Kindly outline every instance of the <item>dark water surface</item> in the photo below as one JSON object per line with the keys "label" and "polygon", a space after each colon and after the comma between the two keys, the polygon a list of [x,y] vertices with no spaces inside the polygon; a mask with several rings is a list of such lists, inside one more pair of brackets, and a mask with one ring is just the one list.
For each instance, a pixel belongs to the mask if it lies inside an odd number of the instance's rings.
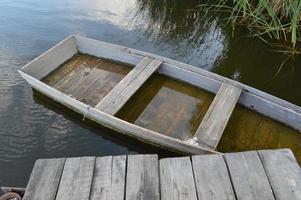
{"label": "dark water surface", "polygon": [[[183,1],[177,0],[160,1],[150,0],[146,1],[132,0],[54,0],[50,1],[40,0],[1,0],[0,7],[0,173],[0,185],[25,186],[34,161],[39,158],[92,155],[102,156],[103,155],[137,153],[161,153],[140,145],[136,147],[135,142],[112,136],[110,131],[88,126],[78,119],[48,105],[48,102],[37,97],[17,72],[19,68],[72,33],[143,50],[191,64],[250,85],[301,106],[301,66],[300,59],[290,60],[286,63],[278,76],[274,77],[277,70],[286,57],[282,54],[270,50],[272,49],[258,39],[250,38],[244,31],[240,31],[232,38],[232,33],[217,17],[194,11],[195,7],[201,1]],[[278,147],[270,143],[271,147]]]}

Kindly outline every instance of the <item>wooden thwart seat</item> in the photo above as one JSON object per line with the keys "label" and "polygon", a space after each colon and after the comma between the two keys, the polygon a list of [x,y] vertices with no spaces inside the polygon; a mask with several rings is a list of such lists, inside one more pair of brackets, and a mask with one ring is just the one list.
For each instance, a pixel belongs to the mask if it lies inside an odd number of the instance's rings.
{"label": "wooden thwart seat", "polygon": [[146,57],[145,57],[134,69],[110,91],[95,107],[97,109],[107,113],[111,115],[115,115],[122,107],[132,96],[144,83],[158,68],[161,65],[162,61]]}
{"label": "wooden thwart seat", "polygon": [[223,83],[217,93],[215,97],[203,119],[195,134],[195,138],[200,144],[204,144],[216,150],[216,148],[221,137],[233,111],[241,93],[242,89],[232,85],[225,83]]}

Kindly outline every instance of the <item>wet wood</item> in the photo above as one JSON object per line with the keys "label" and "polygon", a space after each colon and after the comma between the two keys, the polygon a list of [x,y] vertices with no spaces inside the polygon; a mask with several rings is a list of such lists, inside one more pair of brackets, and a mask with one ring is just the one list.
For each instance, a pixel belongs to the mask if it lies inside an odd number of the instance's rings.
{"label": "wet wood", "polygon": [[[213,152],[206,147],[197,146],[197,143],[187,135],[179,136],[180,131],[177,132],[175,137],[189,142],[194,145],[187,145],[182,141],[176,141],[169,137],[160,137],[157,132],[143,129],[138,130],[144,133],[139,135],[137,126],[131,126],[123,121],[119,121],[114,118],[108,118],[100,112],[93,108],[123,77],[116,81],[107,81],[109,87],[100,85],[94,74],[95,63],[88,67],[86,66],[88,61],[79,67],[79,72],[74,74],[73,78],[70,78],[69,84],[63,84],[60,90],[64,93],[51,89],[56,86],[49,87],[43,84],[40,80],[47,75],[53,74],[57,70],[59,70],[59,65],[63,64],[72,56],[77,53],[85,53],[103,58],[98,60],[112,59],[118,62],[136,65],[145,57],[150,57],[163,61],[158,72],[173,78],[179,79],[182,82],[188,83],[200,88],[216,93],[223,82],[243,89],[241,97],[239,99],[239,103],[264,115],[282,122],[300,131],[301,129],[301,108],[282,100],[250,87],[226,78],[198,68],[173,60],[156,55],[124,47],[90,39],[78,36],[71,36],[60,43],[22,68],[19,72],[34,88],[53,99],[89,118],[99,123],[115,130],[121,130],[122,133],[137,138],[146,142],[158,144],[164,144],[164,148],[171,148],[180,151],[198,152],[203,150]],[[189,133],[194,133],[192,126],[188,128],[187,123],[184,123]],[[184,111],[181,109],[178,116],[183,116]],[[172,130],[176,127],[175,123],[171,123]],[[75,86],[77,82],[81,86],[77,88]],[[95,86],[100,91],[94,92]],[[86,84],[92,85],[87,89]],[[64,77],[68,77],[68,70]],[[122,124],[126,128],[120,128]],[[91,90],[88,93],[84,93],[88,90]],[[78,101],[84,102],[82,105]],[[142,119],[141,124],[145,123]],[[104,77],[103,80],[109,80]],[[84,79],[88,77],[88,81]],[[113,83],[112,86],[108,83]],[[159,140],[164,138],[164,141]]]}
{"label": "wet wood", "polygon": [[216,148],[223,133],[227,125],[229,119],[240,95],[242,90],[239,88],[226,83],[223,83],[221,87],[217,93],[214,99],[202,121],[199,127],[196,132],[195,137],[201,143],[208,145],[214,149]]}
{"label": "wet wood", "polygon": [[158,159],[158,155],[129,155],[127,165],[126,188],[126,200],[140,199],[155,200],[160,200],[159,189],[159,180]]}
{"label": "wet wood", "polygon": [[181,158],[168,158],[160,160],[160,183],[161,199],[164,200],[197,200],[194,179],[192,169],[192,165],[189,157],[183,157]]}
{"label": "wet wood", "polygon": [[42,81],[72,97],[77,99],[91,106],[95,106],[104,96],[110,92],[112,88],[120,82],[123,78],[131,69],[130,67],[126,66],[116,63],[91,56],[82,54],[77,54],[57,69],[44,78]]}
{"label": "wet wood", "polygon": [[211,103],[213,99],[213,94],[187,84],[182,83],[176,80],[173,80],[165,76],[155,74],[144,85],[119,112],[116,116],[127,121],[168,136],[182,140],[188,140],[193,137],[193,136]]}
{"label": "wet wood", "polygon": [[118,97],[119,94],[141,73],[153,60],[152,58],[146,57],[142,59],[138,65],[133,68],[130,73],[119,82],[110,92],[110,93],[95,106],[96,109],[102,110],[106,109],[107,106]]}
{"label": "wet wood", "polygon": [[244,200],[274,200],[273,193],[270,186],[269,181],[263,166],[257,152],[255,151],[249,151],[251,152],[233,153],[229,153],[225,154],[225,158],[229,169],[229,173],[234,187],[237,199]]}
{"label": "wet wood", "polygon": [[57,193],[56,200],[89,200],[92,181],[94,171],[95,157],[82,157],[78,158],[67,158],[65,164],[60,183]]}
{"label": "wet wood", "polygon": [[28,184],[26,188],[26,192],[23,198],[23,200],[40,200],[42,196],[44,200],[55,200],[57,190],[60,180],[64,165],[65,160],[66,159],[63,158],[59,159],[45,159],[37,160],[32,171]]}
{"label": "wet wood", "polygon": [[283,124],[262,115],[256,112],[238,105],[237,105],[233,112],[231,117],[220,141],[218,145],[217,150],[221,152],[233,152],[251,150],[274,148],[285,148],[289,147],[294,153],[297,159],[301,164],[301,150],[300,146],[301,140],[301,136],[299,132]]}
{"label": "wet wood", "polygon": [[159,67],[161,65],[162,61],[158,60],[154,60],[150,58],[145,58],[117,85],[103,100],[102,100],[97,104],[95,108],[107,113],[111,115],[115,115],[123,106],[134,94],[145,82]]}
{"label": "wet wood", "polygon": [[299,123],[301,119],[301,108],[293,104],[246,85],[200,68],[174,60],[157,55],[142,51],[104,42],[91,39],[79,36],[75,36],[75,39],[80,51],[89,53],[90,54],[95,54],[102,55],[98,52],[104,53],[99,50],[108,48],[113,49],[118,52],[118,51],[128,55],[117,56],[113,55],[105,55],[108,56],[114,56],[114,59],[121,60],[124,62],[138,62],[132,57],[137,56],[152,57],[164,61],[164,63],[160,69],[160,73],[167,75],[205,89],[211,92],[216,93],[218,89],[223,82],[229,83],[243,89],[243,91],[239,102],[243,105],[273,119],[281,121],[287,125],[291,126],[300,131],[301,131],[301,124]]}
{"label": "wet wood", "polygon": [[187,142],[172,138],[144,128],[135,125],[122,120],[110,115],[108,115],[81,102],[45,84],[22,72],[20,72],[23,78],[27,80],[31,84],[35,87],[34,88],[43,94],[52,98],[59,103],[78,113],[82,113],[85,117],[95,121],[99,123],[104,126],[114,130],[119,133],[141,140],[146,143],[155,144],[167,150],[181,153],[192,154],[217,153],[217,152],[207,148],[200,146],[191,144]]}
{"label": "wet wood", "polygon": [[297,162],[291,150],[287,149],[281,150],[267,150],[259,151],[260,156],[264,167],[268,176],[271,185],[276,199],[279,200],[284,200],[288,199],[293,200],[301,199],[301,172],[300,167]]}
{"label": "wet wood", "polygon": [[225,162],[222,155],[198,155],[196,156],[192,156],[193,169],[194,173],[195,183],[197,191],[198,199],[205,200],[205,199],[216,200],[236,200],[234,192],[232,188],[231,181],[227,169]]}

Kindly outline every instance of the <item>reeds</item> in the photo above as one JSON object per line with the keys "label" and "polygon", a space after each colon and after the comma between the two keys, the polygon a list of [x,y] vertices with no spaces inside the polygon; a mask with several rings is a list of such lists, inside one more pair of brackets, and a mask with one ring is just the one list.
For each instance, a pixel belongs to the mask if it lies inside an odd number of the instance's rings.
{"label": "reeds", "polygon": [[229,21],[233,23],[236,27],[237,24],[246,26],[255,35],[263,39],[265,36],[269,36],[270,38],[278,40],[282,42],[289,43],[295,49],[296,44],[301,41],[300,31],[301,17],[301,0],[220,0],[218,4],[214,7],[220,10],[231,12],[230,13]]}

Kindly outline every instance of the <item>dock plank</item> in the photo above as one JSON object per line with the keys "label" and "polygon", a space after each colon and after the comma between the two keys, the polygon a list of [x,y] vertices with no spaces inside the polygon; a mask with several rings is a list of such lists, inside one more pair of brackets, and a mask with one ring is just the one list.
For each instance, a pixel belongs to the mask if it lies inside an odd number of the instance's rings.
{"label": "dock plank", "polygon": [[126,188],[126,200],[131,200],[135,199],[140,200],[140,199],[155,200],[160,200],[159,189],[159,180],[158,159],[157,155],[128,155],[127,167]]}
{"label": "dock plank", "polygon": [[95,168],[91,190],[91,195],[90,200],[123,200],[124,198],[125,179],[126,163],[126,156],[109,156],[105,157],[100,157],[96,158]]}
{"label": "dock plank", "polygon": [[235,200],[235,195],[232,186],[231,182],[225,162],[222,155],[198,155],[196,156],[192,156],[193,169],[198,198],[198,199],[203,200],[207,199],[214,200]]}
{"label": "dock plank", "polygon": [[42,200],[55,200],[55,198],[59,184],[64,165],[66,159],[62,158],[60,159],[45,159],[37,160],[32,171],[26,190],[23,200],[40,200],[42,196]]}
{"label": "dock plank", "polygon": [[241,200],[273,200],[274,198],[272,190],[270,186],[269,181],[266,174],[259,157],[256,151],[248,151],[250,152],[234,153],[226,153],[225,156],[226,161],[237,198]]}
{"label": "dock plank", "polygon": [[23,200],[36,200],[40,199],[47,200],[123,200],[143,199],[152,200],[186,200],[201,200],[205,199],[216,200],[232,200],[236,199],[243,200],[272,200],[301,199],[301,169],[292,153],[288,148],[278,150],[266,150],[235,153],[228,153],[221,155],[196,155],[191,157],[164,158],[158,161],[158,155],[134,155],[124,156],[86,157],[54,159],[44,159],[36,161]]}
{"label": "dock plank", "polygon": [[171,199],[176,200],[197,200],[196,190],[195,187],[193,175],[191,162],[189,157],[182,157],[180,158],[168,158],[160,160],[160,178],[161,200],[169,200]]}
{"label": "dock plank", "polygon": [[284,200],[288,199],[293,200],[301,200],[301,171],[300,167],[290,149],[283,149],[281,150],[266,150],[258,151],[267,174],[275,196],[276,200]]}
{"label": "dock plank", "polygon": [[232,85],[225,83],[223,83],[217,93],[214,99],[204,117],[202,121],[195,134],[195,138],[201,143],[206,144],[215,150],[221,137],[233,111],[240,95],[242,91],[242,89]]}
{"label": "dock plank", "polygon": [[56,200],[89,200],[91,184],[92,184],[93,173],[94,171],[95,157],[80,157],[78,158],[67,158],[65,164],[61,179],[61,180],[57,194]]}
{"label": "dock plank", "polygon": [[158,60],[154,60],[146,57],[122,80],[110,91],[110,93],[105,96],[95,107],[95,108],[107,113],[111,115],[115,115],[121,108],[134,94],[144,83],[159,67],[163,61]]}

